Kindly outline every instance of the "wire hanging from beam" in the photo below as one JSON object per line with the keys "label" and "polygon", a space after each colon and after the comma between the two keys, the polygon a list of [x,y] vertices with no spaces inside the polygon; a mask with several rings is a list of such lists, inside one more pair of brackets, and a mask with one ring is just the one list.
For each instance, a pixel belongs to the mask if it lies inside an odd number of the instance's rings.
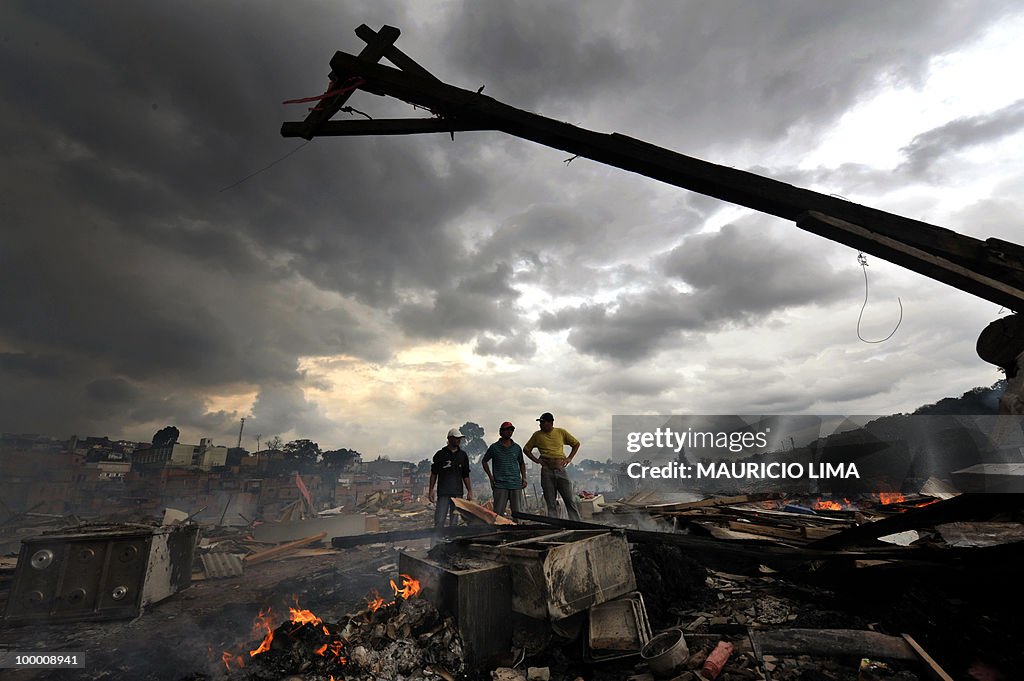
{"label": "wire hanging from beam", "polygon": [[891,339],[902,323],[903,315],[903,308],[901,298],[897,297],[900,312],[898,322],[890,334],[884,338],[879,340],[868,340],[862,337],[860,329],[863,313],[866,307],[868,300],[868,280],[867,269],[868,263],[865,255],[861,252],[857,257],[858,262],[862,267],[865,283],[865,294],[864,301],[861,308],[857,323],[857,336],[862,342],[872,344],[881,343]]}

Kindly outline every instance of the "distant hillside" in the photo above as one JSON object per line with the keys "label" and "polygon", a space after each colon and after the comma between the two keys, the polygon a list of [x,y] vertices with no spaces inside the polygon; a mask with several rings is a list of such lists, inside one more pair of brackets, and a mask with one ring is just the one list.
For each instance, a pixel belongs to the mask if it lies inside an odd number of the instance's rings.
{"label": "distant hillside", "polygon": [[990,387],[976,387],[966,392],[958,398],[944,398],[935,403],[922,406],[913,412],[913,415],[988,415],[997,413],[998,400],[1006,388],[1006,380],[999,380]]}

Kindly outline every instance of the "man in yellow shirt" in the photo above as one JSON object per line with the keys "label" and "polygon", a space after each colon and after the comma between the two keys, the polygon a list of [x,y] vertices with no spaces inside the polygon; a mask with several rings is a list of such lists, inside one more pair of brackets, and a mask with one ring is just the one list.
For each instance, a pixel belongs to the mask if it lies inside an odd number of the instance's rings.
{"label": "man in yellow shirt", "polygon": [[[554,417],[550,412],[546,412],[537,419],[541,428],[533,434],[523,447],[524,455],[542,466],[541,484],[549,517],[558,517],[557,496],[561,495],[569,519],[579,521],[580,517],[571,482],[565,468],[572,460],[581,446],[580,441],[563,428],[554,428]],[[566,456],[564,449],[567,445],[572,448]],[[539,452],[539,457],[532,454],[535,447]]]}

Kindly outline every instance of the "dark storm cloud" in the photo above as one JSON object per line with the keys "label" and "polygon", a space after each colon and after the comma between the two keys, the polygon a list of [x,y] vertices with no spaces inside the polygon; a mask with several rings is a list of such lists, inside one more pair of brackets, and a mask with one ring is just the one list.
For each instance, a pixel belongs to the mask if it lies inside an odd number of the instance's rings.
{"label": "dark storm cloud", "polygon": [[702,329],[708,320],[689,295],[680,293],[669,287],[661,287],[636,294],[625,294],[618,297],[614,309],[598,304],[587,304],[577,307],[542,313],[538,326],[541,331],[555,331],[569,329],[568,343],[581,352],[631,362],[644,358],[671,341],[681,343],[680,331]]}
{"label": "dark storm cloud", "polygon": [[[551,332],[569,329],[568,342],[581,352],[632,363],[649,356],[660,350],[699,342],[700,335],[716,330],[729,323],[749,324],[762,321],[773,312],[792,306],[830,302],[849,289],[850,281],[840,277],[820,259],[809,257],[799,248],[763,232],[727,225],[718,233],[692,235],[664,257],[664,273],[689,285],[693,290],[684,292],[664,285],[619,295],[612,305],[589,304],[542,313],[538,323],[539,330]],[[748,222],[754,227],[764,219],[758,218]]]}
{"label": "dark storm cloud", "polygon": [[[0,299],[0,339],[18,352],[20,371],[49,372],[50,390],[66,392],[77,380],[82,401],[126,400],[128,380],[141,391],[155,387],[192,393],[175,400],[138,406],[131,419],[166,418],[203,425],[203,395],[226,386],[295,383],[300,356],[341,353],[378,361],[390,355],[390,342],[329,292],[372,305],[396,304],[395,290],[402,287],[443,287],[464,253],[448,224],[472,199],[486,193],[476,176],[455,160],[441,173],[428,162],[423,141],[355,140],[340,150],[331,140],[318,140],[269,170],[223,192],[218,191],[299,145],[277,135],[281,120],[304,117],[305,107],[282,108],[281,99],[323,91],[328,60],[338,46],[359,50],[350,28],[381,15],[381,7],[347,16],[345,9],[309,6],[301,15],[279,12],[273,4],[245,8],[184,2],[173,7],[112,4],[54,6],[25,2],[0,9],[8,39],[0,45],[0,140],[10,152],[3,169],[5,227],[0,242],[0,286],[19,293]],[[392,3],[378,22],[401,23],[401,6]],[[76,407],[69,403],[64,414],[49,413],[62,430]],[[7,411],[2,426],[20,428],[17,418]],[[45,366],[42,357],[61,357],[62,364]],[[47,387],[36,381],[31,391],[42,396]]]}
{"label": "dark storm cloud", "polygon": [[65,376],[72,364],[67,357],[56,355],[39,355],[32,353],[20,353],[0,352],[0,373],[9,375],[41,379],[59,378]]}
{"label": "dark storm cloud", "polygon": [[325,433],[333,433],[338,425],[329,420],[315,403],[308,400],[300,388],[290,384],[267,384],[258,396],[252,408],[252,426],[268,438],[292,430],[300,434]]}
{"label": "dark storm cloud", "polygon": [[[623,41],[616,33],[613,22],[603,25],[588,19],[591,7],[566,3],[545,4],[542,9],[535,2],[489,2],[459,4],[453,14],[445,43],[453,62],[462,72],[463,88],[473,83],[490,84],[486,94],[509,100],[519,107],[541,106],[545,101],[589,96],[596,90],[626,85],[635,72],[635,65],[630,62],[630,41]],[[618,12],[605,5],[600,11],[605,19]]]}
{"label": "dark storm cloud", "polygon": [[933,165],[942,158],[981,144],[994,142],[1006,136],[1014,134],[1024,128],[1024,100],[1019,100],[999,110],[979,115],[959,118],[918,135],[902,150],[907,159],[900,169],[917,176],[925,176]]}
{"label": "dark storm cloud", "polygon": [[462,341],[484,332],[509,335],[519,321],[513,304],[520,294],[509,284],[513,272],[507,263],[499,263],[493,272],[467,275],[451,288],[439,291],[430,303],[410,303],[400,306],[393,317],[407,335],[414,337],[439,338]]}
{"label": "dark storm cloud", "polygon": [[757,226],[764,221],[759,218],[748,223],[748,228],[742,229],[734,225],[727,225],[718,233],[693,235],[667,255],[664,264],[665,274],[682,280],[694,287],[701,306],[713,318],[741,319],[750,314],[765,314],[780,308],[811,303],[826,303],[836,299],[848,288],[849,281],[841,277],[820,258],[809,257],[804,249],[758,231]]}
{"label": "dark storm cloud", "polygon": [[129,382],[121,378],[109,378],[107,379],[98,379],[89,383],[85,387],[86,396],[98,402],[106,404],[119,404],[133,402],[141,397],[140,391]]}

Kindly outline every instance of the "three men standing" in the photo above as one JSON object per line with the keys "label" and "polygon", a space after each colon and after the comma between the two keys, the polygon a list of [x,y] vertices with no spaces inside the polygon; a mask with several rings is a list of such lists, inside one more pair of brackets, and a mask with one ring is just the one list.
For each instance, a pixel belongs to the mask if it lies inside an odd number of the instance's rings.
{"label": "three men standing", "polygon": [[[473,494],[470,476],[468,455],[461,447],[463,435],[458,428],[451,428],[447,435],[447,445],[436,452],[433,457],[429,481],[428,498],[431,502],[436,502],[434,518],[434,527],[438,529],[444,527],[446,516],[450,516],[450,525],[454,525],[456,510],[451,498],[461,498],[465,487],[468,500],[473,501]],[[438,489],[435,500],[435,484]]]}
{"label": "three men standing", "polygon": [[[581,445],[580,441],[563,428],[554,428],[554,416],[549,412],[545,412],[537,419],[541,428],[534,433],[523,447],[524,455],[542,466],[541,477],[541,485],[549,517],[557,517],[557,496],[561,495],[569,519],[580,521],[580,516],[571,482],[565,468],[575,456]],[[567,445],[572,448],[566,456],[564,449]],[[539,451],[539,457],[532,455],[535,448]]]}
{"label": "three men standing", "polygon": [[[499,515],[504,513],[506,505],[510,503],[512,512],[520,512],[520,491],[526,487],[527,481],[525,465],[522,448],[511,439],[515,429],[512,423],[505,421],[499,428],[500,438],[488,448],[482,460],[482,467],[491,484],[493,495],[493,511]],[[489,464],[493,461],[493,474]]]}

